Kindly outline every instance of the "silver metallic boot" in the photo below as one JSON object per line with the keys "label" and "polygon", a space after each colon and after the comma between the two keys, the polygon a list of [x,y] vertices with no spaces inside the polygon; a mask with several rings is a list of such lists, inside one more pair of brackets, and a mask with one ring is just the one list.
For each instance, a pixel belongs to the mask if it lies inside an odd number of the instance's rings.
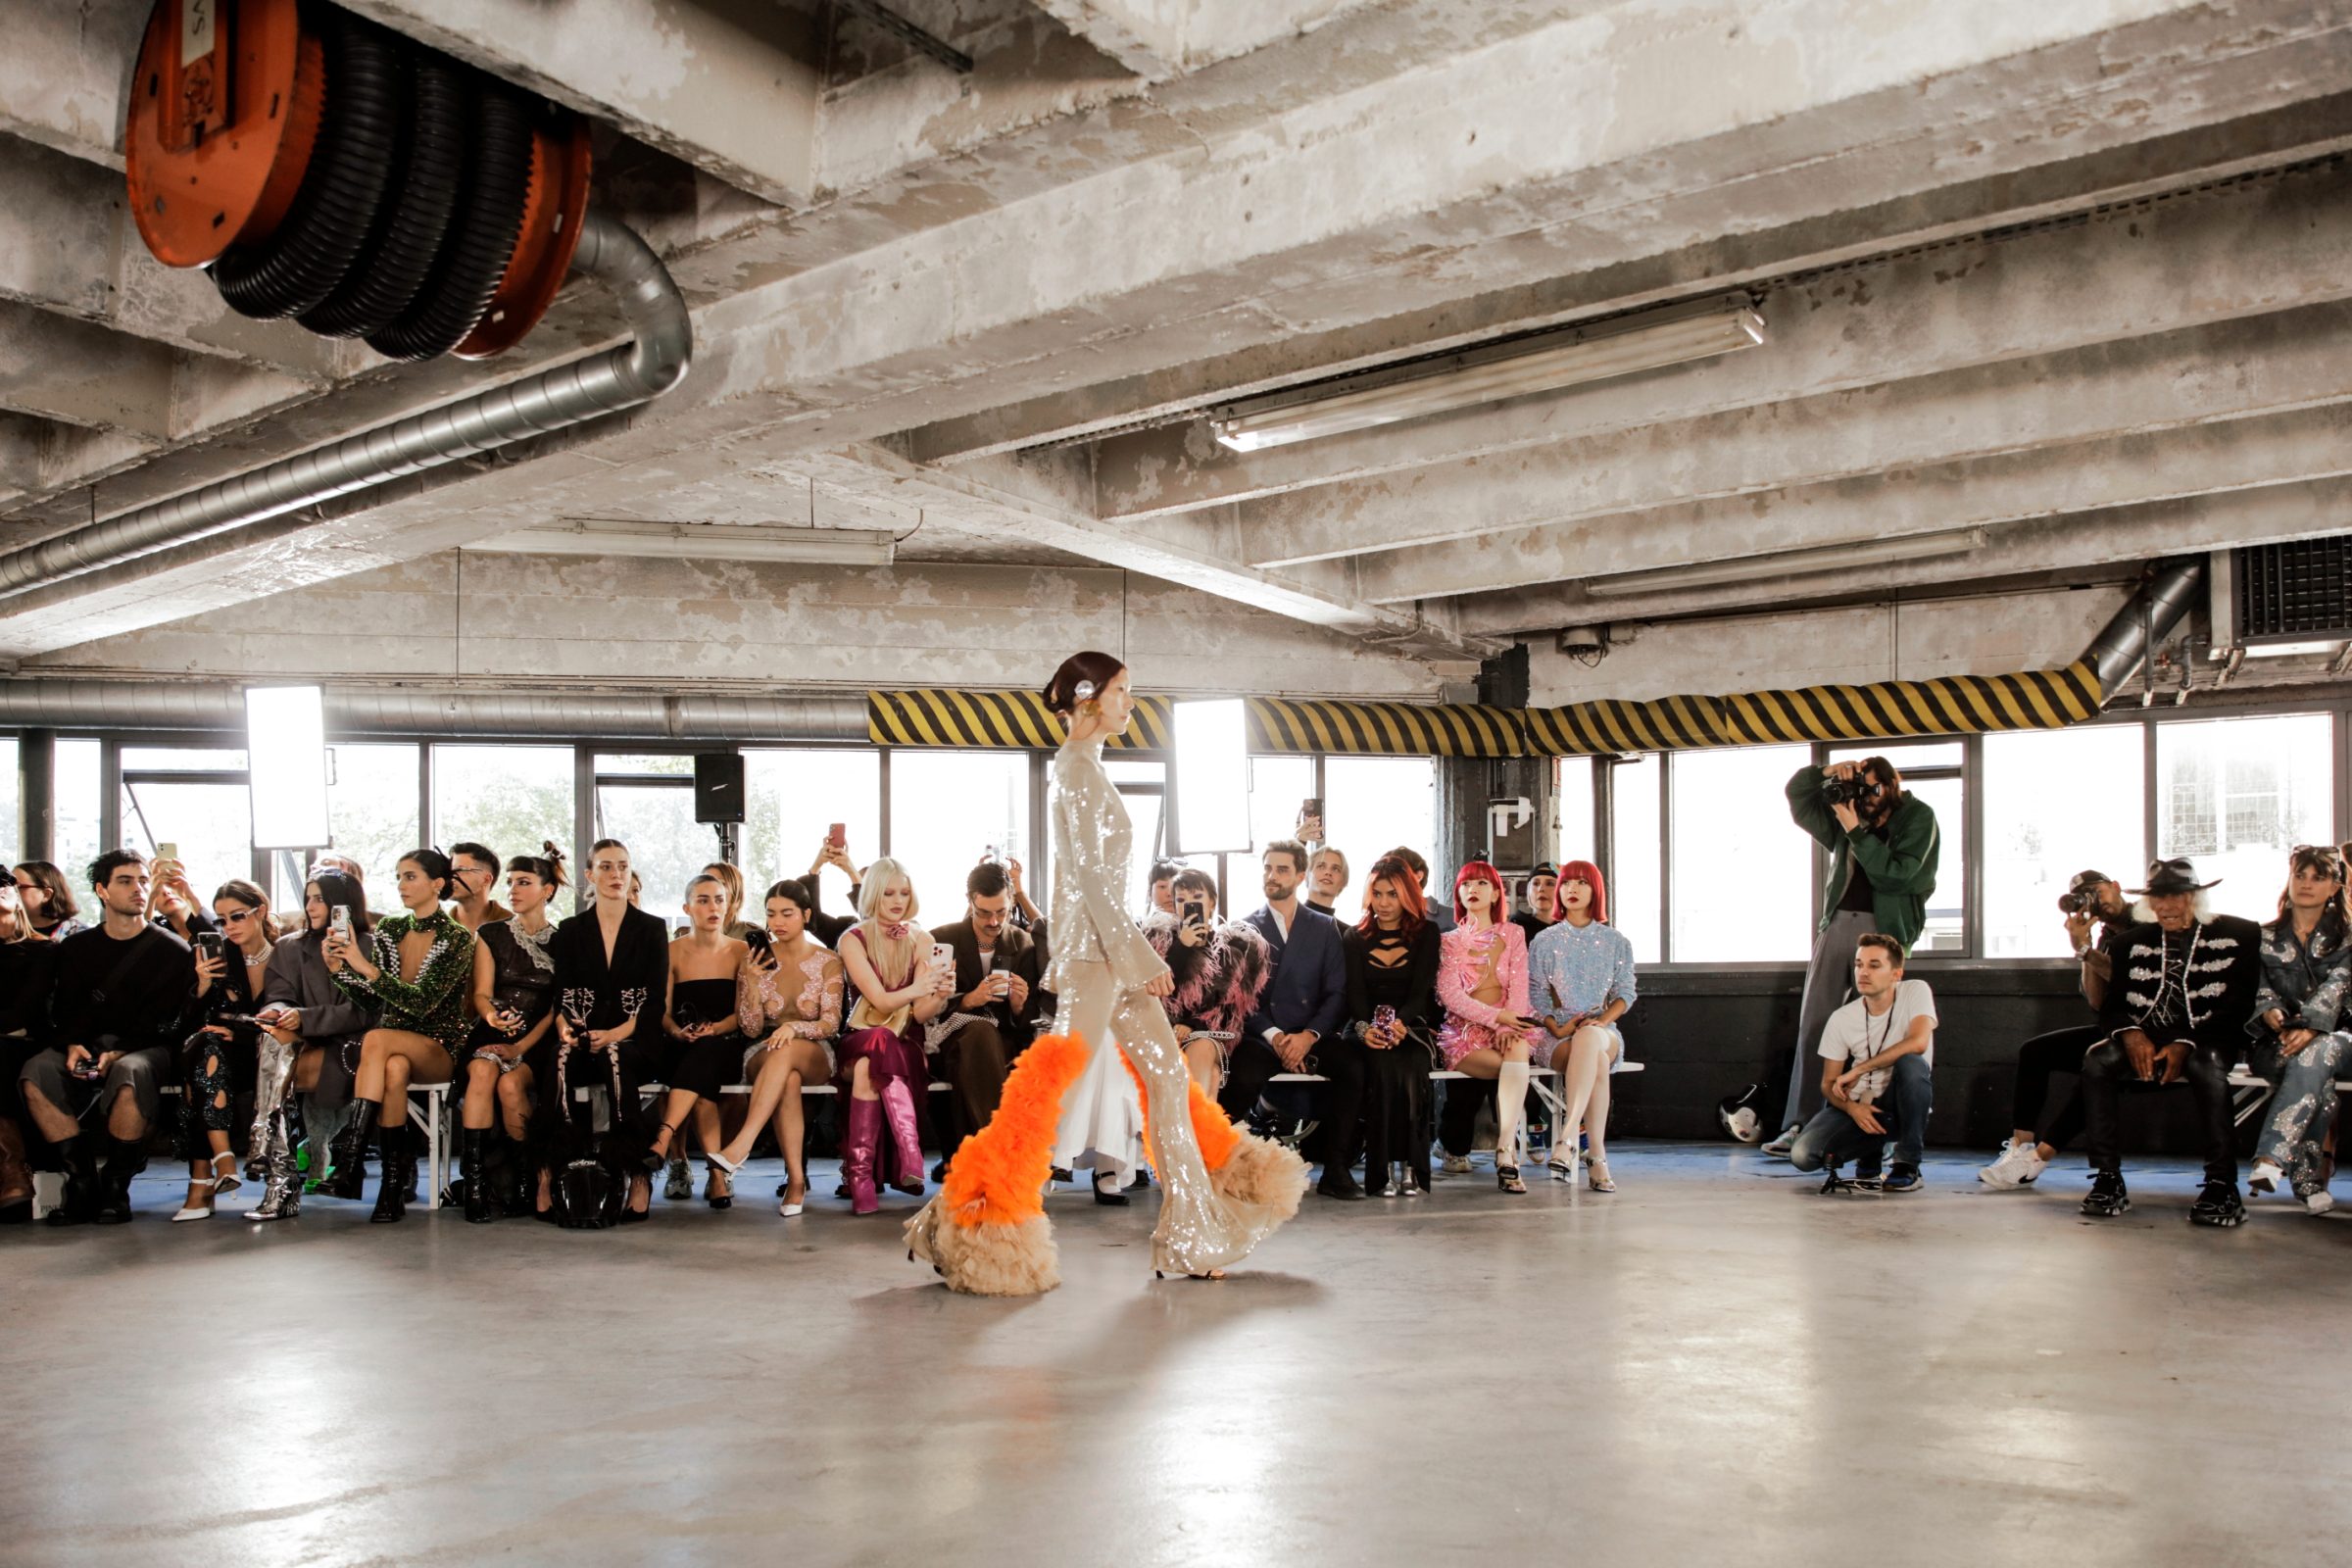
{"label": "silver metallic boot", "polygon": [[266,1160],[267,1182],[264,1200],[246,1215],[250,1221],[264,1222],[297,1217],[303,1183],[285,1127],[283,1115],[273,1116]]}

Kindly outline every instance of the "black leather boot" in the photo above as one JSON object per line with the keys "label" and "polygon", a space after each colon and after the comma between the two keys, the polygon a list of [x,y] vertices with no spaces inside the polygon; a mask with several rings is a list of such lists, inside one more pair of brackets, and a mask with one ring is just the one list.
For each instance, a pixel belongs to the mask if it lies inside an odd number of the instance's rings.
{"label": "black leather boot", "polygon": [[363,1197],[366,1172],[366,1147],[380,1110],[378,1101],[355,1100],[350,1102],[347,1122],[337,1133],[328,1148],[329,1170],[317,1189],[321,1196],[356,1200]]}
{"label": "black leather boot", "polygon": [[395,1223],[404,1219],[415,1160],[397,1130],[388,1128],[382,1131],[384,1146],[379,1157],[378,1197],[370,1218],[370,1223]]}
{"label": "black leather boot", "polygon": [[496,1208],[493,1202],[486,1160],[487,1129],[463,1129],[462,1143],[465,1171],[465,1217],[467,1222],[475,1224],[488,1223],[496,1217]]}
{"label": "black leather boot", "polygon": [[58,1227],[89,1223],[96,1215],[100,1187],[96,1151],[90,1137],[79,1135],[54,1144],[54,1149],[67,1176],[61,1202],[46,1215],[45,1224]]}
{"label": "black leather boot", "polygon": [[110,1136],[104,1168],[98,1182],[98,1200],[94,1220],[101,1225],[128,1223],[131,1218],[129,1187],[131,1181],[147,1162],[144,1140],[122,1140]]}

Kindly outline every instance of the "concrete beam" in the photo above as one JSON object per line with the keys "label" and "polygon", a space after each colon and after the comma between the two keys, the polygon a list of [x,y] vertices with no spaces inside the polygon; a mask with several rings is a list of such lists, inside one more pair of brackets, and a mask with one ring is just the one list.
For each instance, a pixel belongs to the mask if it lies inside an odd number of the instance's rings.
{"label": "concrete beam", "polygon": [[87,429],[125,431],[153,445],[171,437],[179,356],[172,350],[21,305],[0,303],[0,409]]}
{"label": "concrete beam", "polygon": [[71,5],[44,0],[13,0],[0,11],[0,35],[8,40],[0,52],[0,129],[119,172],[124,167],[121,149],[130,74],[153,0],[82,0]]}
{"label": "concrete beam", "polygon": [[[1761,304],[1771,337],[1760,349],[1665,370],[1255,453],[1228,452],[1198,421],[1101,441],[1096,461],[1102,514],[1125,518],[1176,513],[1341,482],[1349,497],[1378,490],[1364,481],[1436,464],[1494,458],[1554,443],[1982,366],[2352,296],[2341,256],[2352,250],[2352,171],[2329,166],[2114,213],[2085,224],[1944,247],[1770,291]],[[1316,558],[1321,542],[1289,547],[1261,533],[1250,558],[1265,564]]]}
{"label": "concrete beam", "polygon": [[803,13],[770,0],[574,0],[555,8],[529,0],[347,0],[350,8],[459,58],[600,119],[742,189],[786,206],[807,207],[812,196],[822,40]]}
{"label": "concrete beam", "polygon": [[[2343,403],[2352,395],[2340,368],[2352,341],[2352,302],[2337,303],[1692,419],[1248,502],[1235,509],[1252,565],[1439,544],[1541,524],[1560,524],[1937,465]],[[1208,524],[1163,518],[1152,526],[1179,541]]]}
{"label": "concrete beam", "polygon": [[2094,441],[1965,463],[1934,465],[1826,483],[1457,540],[1443,546],[1355,558],[1357,591],[1367,602],[1393,604],[1456,595],[1494,593],[1671,566],[2082,514],[2205,494],[2352,474],[2352,402],[2305,411]]}
{"label": "concrete beam", "polygon": [[1073,32],[1147,80],[1162,81],[1214,63],[1252,52],[1278,39],[1309,31],[1369,0],[1037,0],[1038,6]]}
{"label": "concrete beam", "polygon": [[1673,619],[1886,593],[1942,590],[1950,597],[1967,597],[1973,584],[2131,564],[2243,545],[2278,543],[2341,534],[2352,512],[2352,478],[2269,486],[2110,511],[2012,523],[1995,529],[1984,545],[1961,556],[1640,595],[1592,595],[1580,584],[1460,600],[1463,625],[1484,635],[1522,633],[1604,621]]}

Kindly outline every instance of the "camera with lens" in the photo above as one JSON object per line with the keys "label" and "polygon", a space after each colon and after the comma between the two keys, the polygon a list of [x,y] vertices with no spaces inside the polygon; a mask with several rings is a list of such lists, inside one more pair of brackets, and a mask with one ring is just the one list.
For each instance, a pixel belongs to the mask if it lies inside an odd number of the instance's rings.
{"label": "camera with lens", "polygon": [[1873,784],[1867,775],[1858,773],[1850,776],[1826,776],[1822,786],[1822,797],[1825,803],[1833,807],[1842,805],[1859,807],[1872,792]]}
{"label": "camera with lens", "polygon": [[2068,915],[2092,914],[2098,912],[2099,903],[2097,889],[2093,887],[2080,890],[2073,890],[2061,895],[2057,902],[2060,911]]}

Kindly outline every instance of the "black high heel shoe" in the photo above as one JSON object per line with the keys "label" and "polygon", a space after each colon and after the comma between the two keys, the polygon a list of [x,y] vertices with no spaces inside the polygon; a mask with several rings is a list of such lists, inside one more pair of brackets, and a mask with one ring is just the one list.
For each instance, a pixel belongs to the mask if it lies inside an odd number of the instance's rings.
{"label": "black high heel shoe", "polygon": [[641,1164],[649,1175],[660,1172],[669,1163],[671,1151],[674,1147],[679,1130],[678,1124],[662,1123],[655,1137],[662,1144],[662,1152],[655,1153],[650,1144],[647,1152],[641,1157]]}
{"label": "black high heel shoe", "polygon": [[714,1178],[731,1177],[731,1173],[707,1157],[706,1166],[705,1197],[709,1206],[714,1210],[724,1210],[731,1207],[733,1200],[731,1184],[728,1193],[713,1195],[710,1186]]}
{"label": "black high heel shoe", "polygon": [[1114,1189],[1106,1190],[1098,1182],[1093,1184],[1094,1200],[1099,1204],[1106,1206],[1128,1206],[1132,1200],[1126,1193]]}

